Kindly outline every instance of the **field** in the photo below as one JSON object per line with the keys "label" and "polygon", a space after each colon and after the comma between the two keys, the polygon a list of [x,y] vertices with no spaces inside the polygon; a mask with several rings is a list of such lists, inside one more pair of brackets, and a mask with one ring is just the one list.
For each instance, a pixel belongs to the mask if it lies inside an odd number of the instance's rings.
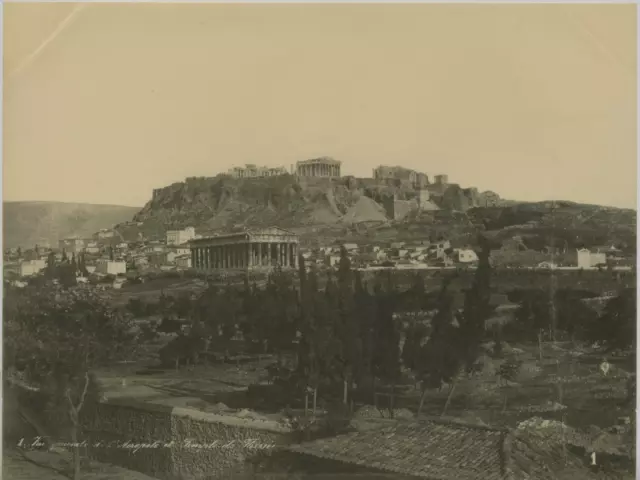
{"label": "field", "polygon": [[[634,367],[629,357],[606,357],[612,368],[605,376],[599,366],[603,359],[601,352],[564,342],[542,344],[542,362],[537,344],[519,344],[506,347],[523,364],[516,379],[505,386],[500,384],[497,370],[502,360],[486,355],[481,359],[482,370],[471,377],[463,377],[457,382],[446,412],[448,416],[471,418],[488,424],[515,427],[517,423],[534,416],[564,421],[575,428],[585,429],[593,425],[602,428],[610,427],[618,422],[619,417],[633,417],[635,405],[626,403],[626,383]],[[171,402],[203,409],[221,402],[236,408],[256,408],[256,404],[247,397],[245,390],[250,385],[267,384],[266,367],[275,361],[274,357],[265,356],[260,359],[241,363],[215,363],[175,369],[158,369],[152,353],[168,341],[171,336],[163,336],[138,362],[115,365],[99,375],[108,396],[129,397],[164,397]],[[415,384],[398,387],[394,402],[394,408],[406,408],[416,414],[421,393]],[[450,389],[446,385],[441,391],[427,390],[422,414],[427,415],[442,415]],[[304,408],[303,399],[289,397],[286,405],[265,398],[260,407],[274,413],[287,406],[296,410]],[[381,410],[388,406],[389,396],[379,396],[377,400],[359,397],[354,409],[365,404],[377,404]],[[321,406],[327,400],[322,396]]]}

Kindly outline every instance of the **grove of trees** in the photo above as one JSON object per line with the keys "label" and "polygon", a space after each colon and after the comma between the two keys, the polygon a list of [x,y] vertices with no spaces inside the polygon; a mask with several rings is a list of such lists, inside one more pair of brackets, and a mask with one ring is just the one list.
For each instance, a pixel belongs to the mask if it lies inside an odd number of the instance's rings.
{"label": "grove of trees", "polygon": [[[601,316],[581,301],[590,293],[567,289],[519,291],[510,296],[520,305],[512,321],[498,327],[486,328],[496,306],[491,302],[493,272],[489,259],[490,245],[479,237],[479,261],[471,286],[462,292],[464,299],[460,309],[456,301],[456,274],[444,275],[439,289],[427,292],[423,278],[417,273],[408,289],[399,288],[391,271],[382,272],[366,283],[358,270],[353,269],[343,248],[339,265],[320,288],[319,273],[300,257],[298,275],[276,269],[260,287],[247,276],[242,284],[212,284],[202,293],[171,297],[163,293],[156,304],[132,299],[125,309],[117,309],[92,289],[74,287],[74,281],[62,281],[83,266],[83,259],[73,257],[56,265],[54,258],[48,266],[47,278],[58,278],[60,283],[22,289],[6,287],[4,309],[4,372],[19,372],[47,398],[46,409],[59,412],[71,440],[78,440],[82,415],[100,394],[91,374],[96,368],[132,354],[142,338],[153,338],[148,329],[134,328],[132,318],[159,315],[162,319],[157,331],[178,332],[178,337],[161,354],[166,362],[179,368],[180,363],[207,361],[210,352],[232,354],[231,350],[274,355],[278,359],[272,370],[274,381],[315,410],[318,398],[332,399],[346,408],[359,396],[369,402],[377,391],[391,390],[391,410],[397,386],[414,382],[422,385],[421,411],[427,390],[449,387],[445,413],[461,376],[473,374],[484,343],[493,339],[497,355],[504,341],[535,342],[551,330],[575,341],[598,342],[607,348],[624,350],[635,347],[635,290],[625,289],[607,303]],[[431,321],[398,321],[398,313],[432,311]],[[511,380],[519,365],[508,364],[499,374],[506,383]]]}

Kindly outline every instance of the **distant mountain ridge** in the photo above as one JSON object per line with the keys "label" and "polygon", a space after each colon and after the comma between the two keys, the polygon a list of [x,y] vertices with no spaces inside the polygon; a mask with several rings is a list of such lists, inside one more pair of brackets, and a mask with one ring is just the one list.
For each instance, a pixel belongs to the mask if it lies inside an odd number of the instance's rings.
{"label": "distant mountain ridge", "polygon": [[139,207],[82,203],[72,203],[41,201],[19,201],[15,202],[3,202],[3,239],[5,248],[20,247],[32,247],[37,244],[56,246],[59,239],[75,235],[86,238],[90,237],[96,232],[104,228],[109,228],[121,222],[129,221],[139,211]]}

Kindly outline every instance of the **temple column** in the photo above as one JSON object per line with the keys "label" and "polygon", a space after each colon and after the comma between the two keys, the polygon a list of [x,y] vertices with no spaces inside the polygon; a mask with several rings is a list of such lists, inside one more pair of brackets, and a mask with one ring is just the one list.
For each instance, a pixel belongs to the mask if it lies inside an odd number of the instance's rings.
{"label": "temple column", "polygon": [[227,256],[228,252],[227,251],[227,247],[223,245],[222,247],[221,245],[221,257],[222,255],[221,262],[221,268],[226,269],[228,266],[227,260],[228,260]]}
{"label": "temple column", "polygon": [[252,249],[252,245],[253,244],[249,243],[246,246],[246,259],[247,267],[250,268],[253,266]]}
{"label": "temple column", "polygon": [[285,243],[284,246],[285,259],[284,260],[285,266],[290,267],[290,251],[289,246],[291,246],[287,243]]}

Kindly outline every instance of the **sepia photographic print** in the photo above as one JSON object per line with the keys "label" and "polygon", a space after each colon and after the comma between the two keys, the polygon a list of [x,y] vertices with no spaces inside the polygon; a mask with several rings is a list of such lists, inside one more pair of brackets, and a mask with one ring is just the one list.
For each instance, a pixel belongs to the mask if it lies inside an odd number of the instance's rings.
{"label": "sepia photographic print", "polygon": [[408,479],[439,480],[629,480],[635,478],[636,388],[637,13],[635,4],[445,4],[15,3],[3,6],[3,285],[2,480]]}

